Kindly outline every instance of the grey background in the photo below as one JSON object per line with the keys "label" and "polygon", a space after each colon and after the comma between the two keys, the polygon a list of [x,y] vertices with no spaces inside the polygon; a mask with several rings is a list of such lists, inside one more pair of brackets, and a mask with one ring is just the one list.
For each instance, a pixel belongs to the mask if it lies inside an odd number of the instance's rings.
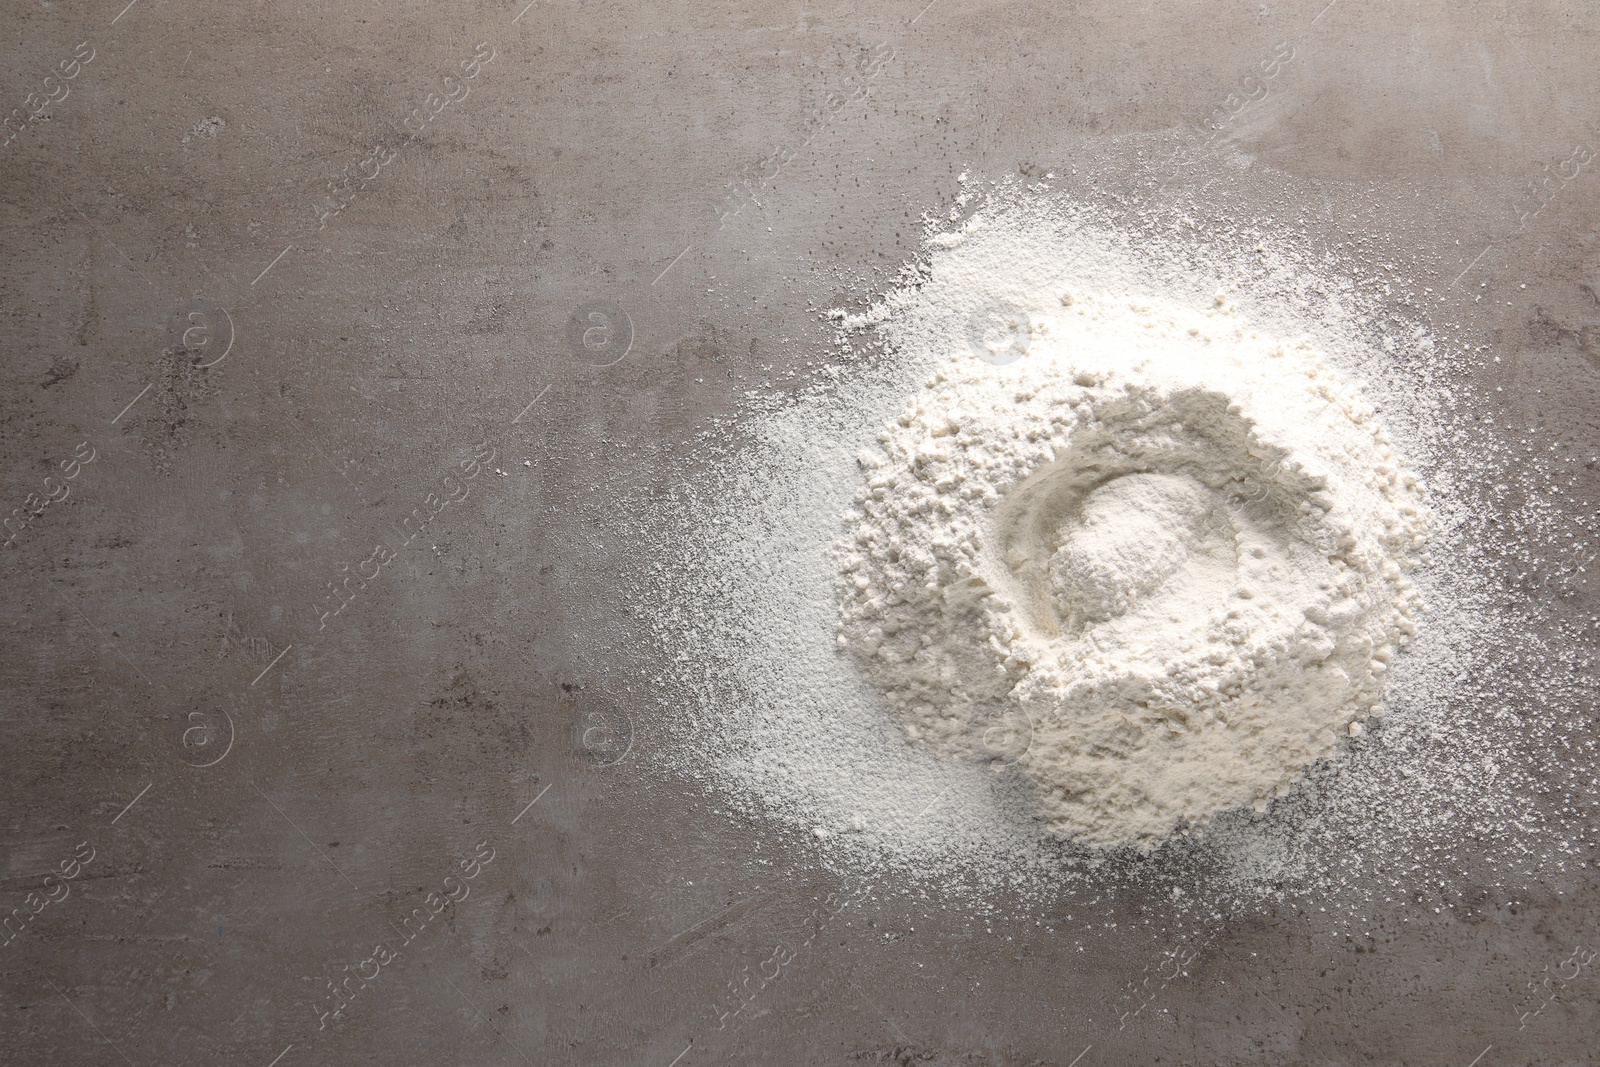
{"label": "grey background", "polygon": [[[1519,888],[1433,885],[1353,939],[1292,907],[1213,930],[1195,962],[1122,1030],[1129,988],[1173,943],[1136,893],[1101,900],[1091,945],[1020,917],[986,924],[958,911],[868,898],[826,918],[839,880],[776,840],[750,865],[753,829],[716,816],[685,786],[638,773],[656,707],[636,705],[614,722],[575,636],[589,619],[626,613],[628,590],[609,587],[596,494],[652,490],[706,421],[814,359],[827,340],[816,307],[860,304],[915,255],[923,214],[949,212],[963,170],[1219,212],[1250,210],[1377,263],[1405,260],[1434,320],[1491,345],[1500,358],[1456,385],[1581,450],[1600,444],[1600,184],[1586,165],[1523,227],[1526,184],[1600,136],[1597,12],[1587,5],[973,3],[855,5],[284,3],[9,3],[0,42],[3,107],[32,111],[82,41],[95,55],[1,152],[4,509],[19,507],[87,440],[96,453],[1,559],[5,772],[0,784],[0,903],[16,909],[85,841],[94,859],[0,951],[0,1058],[8,1063],[781,1064],[1587,1064],[1600,1062],[1600,985],[1588,975],[1522,1030],[1515,1015],[1525,981],[1599,938],[1593,868]],[[312,1006],[483,843],[494,859],[325,1029]],[[483,442],[494,458],[322,629],[316,604]],[[317,211],[339,174],[405,137],[403,122],[485,41],[495,58],[319,230]],[[568,317],[597,299],[625,310],[632,343],[608,366],[569,345]],[[1219,105],[1281,41],[1296,55],[1206,152],[1194,151]],[[784,941],[806,947],[722,1030],[716,1007]],[[885,43],[892,56],[857,95],[858,64]]]}

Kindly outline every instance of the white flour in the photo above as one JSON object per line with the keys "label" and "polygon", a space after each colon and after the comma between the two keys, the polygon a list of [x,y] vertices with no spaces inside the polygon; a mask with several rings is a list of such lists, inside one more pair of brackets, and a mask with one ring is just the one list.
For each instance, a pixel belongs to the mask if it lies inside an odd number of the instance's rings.
{"label": "white flour", "polygon": [[[860,314],[833,313],[842,345],[815,350],[804,386],[769,383],[674,458],[651,453],[648,489],[587,498],[608,547],[589,604],[625,595],[624,611],[591,610],[574,638],[591,681],[634,700],[636,739],[626,767],[636,774],[690,785],[710,833],[735,837],[759,866],[778,849],[857,880],[989,913],[1016,907],[1031,921],[1063,913],[1083,930],[1120,920],[1089,905],[1134,888],[1196,930],[1266,899],[1295,901],[1350,935],[1443,885],[1570,887],[1599,842],[1583,804],[1600,766],[1591,724],[1597,616],[1581,607],[1597,537],[1583,466],[1600,459],[1481,403],[1463,386],[1495,353],[1436,338],[1449,322],[1418,306],[1430,277],[1426,260],[1376,265],[1366,244],[1318,246],[1316,234],[1222,222],[1214,204],[1190,217],[999,188],[966,226],[932,225],[928,252]],[[1040,813],[1095,823],[1091,804],[1050,797],[1050,768],[1032,761],[1070,736],[1032,738],[1020,709],[978,735],[989,761],[955,758],[936,730],[907,741],[921,714],[897,714],[855,651],[840,648],[839,543],[863,481],[862,450],[894,472],[879,439],[941,371],[947,391],[1020,381],[1057,347],[1171,328],[1188,316],[1212,341],[1209,349],[1179,327],[1176,351],[1286,351],[1230,369],[1214,358],[1176,367],[1101,343],[1106,379],[1086,386],[1060,375],[1021,405],[1041,465],[1050,433],[1081,441],[1076,414],[1058,426],[1039,408],[1050,389],[1105,405],[1120,381],[1172,411],[1195,409],[1176,384],[1187,376],[1240,405],[1185,469],[1157,468],[1117,478],[1066,525],[1046,522],[1004,595],[1020,606],[1043,603],[1067,629],[1118,635],[1118,663],[1141,641],[1148,664],[1174,635],[1156,602],[1200,600],[1186,632],[1200,648],[1199,616],[1226,603],[1244,623],[1217,648],[1248,666],[1240,686],[1281,684],[1292,648],[1347,671],[1346,704],[1310,694],[1301,752],[1276,752],[1286,733],[1265,737],[1261,748],[1190,749],[1199,729],[1175,720],[1173,737],[1125,764],[1152,773],[1163,753],[1241,765],[1245,774],[1201,835],[1175,831],[1150,853],[1092,848],[1050,832]],[[1229,572],[1240,514],[1279,561],[1348,532],[1353,605],[1314,619],[1325,593],[1288,572],[1248,601],[1231,596],[1241,572]],[[1368,401],[1429,490],[1431,565],[1414,572],[1428,614],[1414,639],[1380,671],[1354,652],[1369,635],[1375,652],[1402,636],[1412,596],[1381,560],[1403,570],[1417,529],[1398,462],[1387,458]],[[962,430],[933,437],[936,446],[995,458],[1021,441]],[[976,497],[943,514],[944,493],[929,487],[927,520],[947,530],[976,517]],[[1203,782],[1202,803],[1169,797],[1166,817],[1138,817],[1153,833],[1179,812],[1205,810],[1219,783]],[[1281,769],[1290,791],[1254,811],[1266,767]],[[1172,689],[1179,712],[1225,710],[1219,698]],[[1142,535],[1126,538],[1122,514],[1136,500],[1146,509]],[[1021,689],[1035,712],[1057,704],[1045,685]],[[1126,673],[1134,688],[1167,684],[1145,669]],[[1385,715],[1362,720],[1382,678]],[[956,632],[932,617],[915,622],[929,637]],[[1363,733],[1319,750],[1353,718]],[[869,585],[888,572],[859,552]],[[1219,489],[1206,482],[1230,469],[1246,477]],[[1048,656],[1035,657],[1026,673],[1045,681]],[[1113,813],[1127,808],[1113,783],[1106,796]],[[973,403],[957,427],[989,418]],[[1106,702],[1105,691],[1079,685],[1078,696]],[[1265,642],[1259,661],[1242,655],[1253,639]],[[1151,614],[1150,630],[1118,625]],[[1207,421],[1181,417],[1191,438]],[[1335,642],[1323,657],[1315,630]],[[1253,377],[1263,361],[1285,369]],[[1077,678],[1105,678],[1092,663]],[[1123,420],[1120,441],[1139,443]]]}
{"label": "white flour", "polygon": [[1389,660],[1413,632],[1415,594],[1407,578],[1423,541],[1420,497],[1366,403],[1310,347],[1259,335],[1218,302],[1208,311],[1020,286],[1014,277],[976,279],[953,299],[979,303],[996,282],[1010,291],[1011,361],[995,366],[991,351],[928,354],[948,361],[881,438],[883,454],[862,456],[866,480],[840,551],[841,645],[855,652],[912,738],[946,753],[1015,762],[1031,781],[1053,831],[1092,845],[1151,844],[1182,823],[1201,824],[1217,811],[1249,804],[1262,811],[1317,759],[1330,755],[1381,703]]}

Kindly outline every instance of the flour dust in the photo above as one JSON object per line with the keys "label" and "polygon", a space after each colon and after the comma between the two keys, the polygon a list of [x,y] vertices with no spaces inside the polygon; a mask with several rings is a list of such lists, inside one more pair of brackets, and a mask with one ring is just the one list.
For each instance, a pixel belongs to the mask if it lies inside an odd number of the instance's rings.
{"label": "flour dust", "polygon": [[[616,522],[639,546],[633,584],[650,638],[659,708],[651,772],[696,782],[758,834],[804,836],[821,864],[902,891],[964,894],[974,908],[1044,902],[1112,883],[1141,885],[1208,917],[1271,898],[1316,896],[1358,925],[1424,880],[1464,874],[1485,885],[1562,877],[1594,843],[1577,810],[1547,803],[1550,759],[1574,784],[1596,777],[1594,741],[1582,742],[1595,619],[1572,611],[1558,589],[1535,605],[1506,592],[1508,574],[1538,567],[1538,538],[1593,538],[1593,529],[1503,477],[1514,436],[1450,387],[1449,361],[1484,357],[1434,337],[1419,312],[1368,295],[1374,283],[1253,231],[1200,237],[1184,223],[1085,208],[1043,190],[997,186],[965,221],[931,223],[925,255],[863,313],[832,312],[839,339],[798,396],[751,395],[739,416],[713,426],[670,500],[618,502]],[[1515,535],[1493,525],[1514,495],[1521,519]]]}

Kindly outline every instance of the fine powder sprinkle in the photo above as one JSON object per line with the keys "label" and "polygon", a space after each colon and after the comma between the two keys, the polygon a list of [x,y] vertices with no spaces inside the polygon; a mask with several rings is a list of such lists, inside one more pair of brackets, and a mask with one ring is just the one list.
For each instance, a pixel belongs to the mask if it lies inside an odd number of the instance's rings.
{"label": "fine powder sprinkle", "polygon": [[[1055,908],[1073,921],[1086,949],[1123,917],[1078,910],[1129,891],[1193,933],[1268,903],[1292,903],[1338,938],[1397,928],[1415,895],[1445,884],[1573,892],[1596,845],[1592,796],[1595,612],[1584,604],[1596,539],[1589,451],[1550,431],[1524,398],[1464,386],[1496,357],[1470,327],[1425,309],[1432,259],[1410,252],[1382,264],[1365,241],[1298,230],[1290,220],[1197,224],[1195,215],[1032,187],[968,184],[945,218],[929,219],[925,252],[867,300],[827,311],[836,345],[812,345],[798,380],[787,365],[701,429],[681,455],[650,451],[649,476],[630,491],[590,495],[572,558],[603,579],[573,640],[588,684],[628,699],[636,732],[628,769],[687,792],[695,809],[729,830],[758,871],[785,854],[906,898],[1048,924]],[[1155,755],[1179,751],[1253,773],[1269,767],[1291,783],[1285,794],[1219,811],[1205,825],[1106,849],[1051,827],[1052,807],[1094,824],[1085,796],[1052,795],[1044,754],[1056,699],[1041,655],[1026,670],[1042,684],[996,704],[954,744],[935,731],[907,740],[923,711],[886,702],[883,682],[841,615],[841,540],[869,583],[899,563],[853,541],[861,524],[881,523],[856,504],[863,481],[885,490],[896,480],[893,441],[923,420],[929,445],[964,463],[1026,447],[1030,473],[1054,467],[1053,433],[1069,442],[1066,457],[1107,456],[1117,468],[1056,490],[990,466],[946,490],[920,481],[926,529],[976,525],[993,614],[965,620],[980,666],[1006,663],[984,644],[1009,599],[1023,652],[1050,646],[1031,610],[1069,632],[1124,642],[1079,664],[1077,697],[1112,700],[1102,663],[1172,645],[1162,633],[1194,603],[1190,628],[1171,637],[1201,647],[1208,612],[1239,611],[1241,693],[1269,695],[1320,629],[1335,645],[1316,662],[1349,675],[1347,708],[1323,704],[1304,728],[1325,712],[1351,736],[1300,768],[1240,728],[1255,716],[1219,697],[1191,699],[1158,672],[1128,673],[1124,685],[1176,695],[1171,723],[1136,718]],[[1335,600],[1315,585],[1250,583],[1250,537],[1289,562],[1348,533],[1355,542],[1332,555],[1355,595]],[[979,387],[1030,393],[1002,423],[968,398],[947,433],[926,404]],[[1418,600],[1403,580],[1418,554],[1419,492],[1402,467],[1426,483],[1428,565],[1411,573],[1428,611],[1405,653],[1373,667],[1406,634]],[[1155,767],[1078,749],[1076,766],[1095,770],[1119,821],[1129,770]],[[1221,753],[1181,745],[1205,712],[1232,717]],[[892,591],[946,613],[960,590],[933,602],[922,580]],[[953,622],[915,620],[930,648]],[[909,515],[909,502],[885,495],[872,506]],[[1051,393],[1074,401],[1049,416],[1040,407]],[[1192,656],[1177,659],[1203,677],[1214,667]],[[919,703],[951,710],[948,688]],[[1008,564],[1004,538],[1032,554]],[[1132,463],[1159,446],[1171,462]],[[1077,405],[1103,424],[1098,442]]]}
{"label": "fine powder sprinkle", "polygon": [[1381,709],[1390,657],[1414,632],[1419,599],[1406,575],[1421,561],[1427,518],[1416,479],[1402,468],[1372,408],[1305,340],[1290,344],[1250,329],[1219,297],[1209,310],[1043,287],[975,311],[968,331],[988,337],[948,361],[860,462],[867,478],[838,549],[839,645],[854,652],[911,739],[943,754],[1017,764],[1052,832],[1086,845],[1150,847],[1179,827],[1203,825],[1217,811],[1249,805],[1259,812]]}

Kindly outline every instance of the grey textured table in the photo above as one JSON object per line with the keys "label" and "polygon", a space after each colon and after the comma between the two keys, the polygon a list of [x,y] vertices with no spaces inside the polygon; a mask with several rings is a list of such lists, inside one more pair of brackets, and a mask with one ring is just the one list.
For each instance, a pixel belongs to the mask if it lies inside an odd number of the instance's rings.
{"label": "grey textured table", "polygon": [[[1118,1027],[1128,987],[1166,945],[1136,896],[1105,900],[1092,952],[1033,926],[869,900],[832,915],[836,879],[769,842],[776,866],[747,866],[749,828],[710,817],[687,787],[638,774],[622,730],[584,719],[591,674],[572,638],[587,618],[624,611],[593,496],[648,486],[709,418],[814,358],[829,338],[814,310],[880,293],[916,251],[924,214],[949,211],[962,174],[1058,178],[1093,195],[1150,196],[1150,158],[1219,121],[1228,150],[1179,169],[1170,194],[1219,212],[1248,210],[1382,261],[1416,265],[1427,309],[1502,357],[1455,385],[1580,450],[1600,446],[1600,179],[1578,149],[1600,142],[1596,10],[1586,5],[969,3],[737,7],[512,1],[196,4],[182,0],[11,3],[0,40],[1,137],[4,509],[23,509],[4,557],[0,904],[14,916],[0,951],[0,1060],[19,1064],[854,1064],[1589,1064],[1600,1062],[1600,983],[1588,976],[1519,1029],[1525,982],[1600,939],[1592,864],[1509,892],[1466,884],[1424,887],[1361,940],[1331,936],[1296,908],[1228,926],[1131,1026]],[[811,944],[724,1027],[717,1007],[783,930],[812,929]]]}

